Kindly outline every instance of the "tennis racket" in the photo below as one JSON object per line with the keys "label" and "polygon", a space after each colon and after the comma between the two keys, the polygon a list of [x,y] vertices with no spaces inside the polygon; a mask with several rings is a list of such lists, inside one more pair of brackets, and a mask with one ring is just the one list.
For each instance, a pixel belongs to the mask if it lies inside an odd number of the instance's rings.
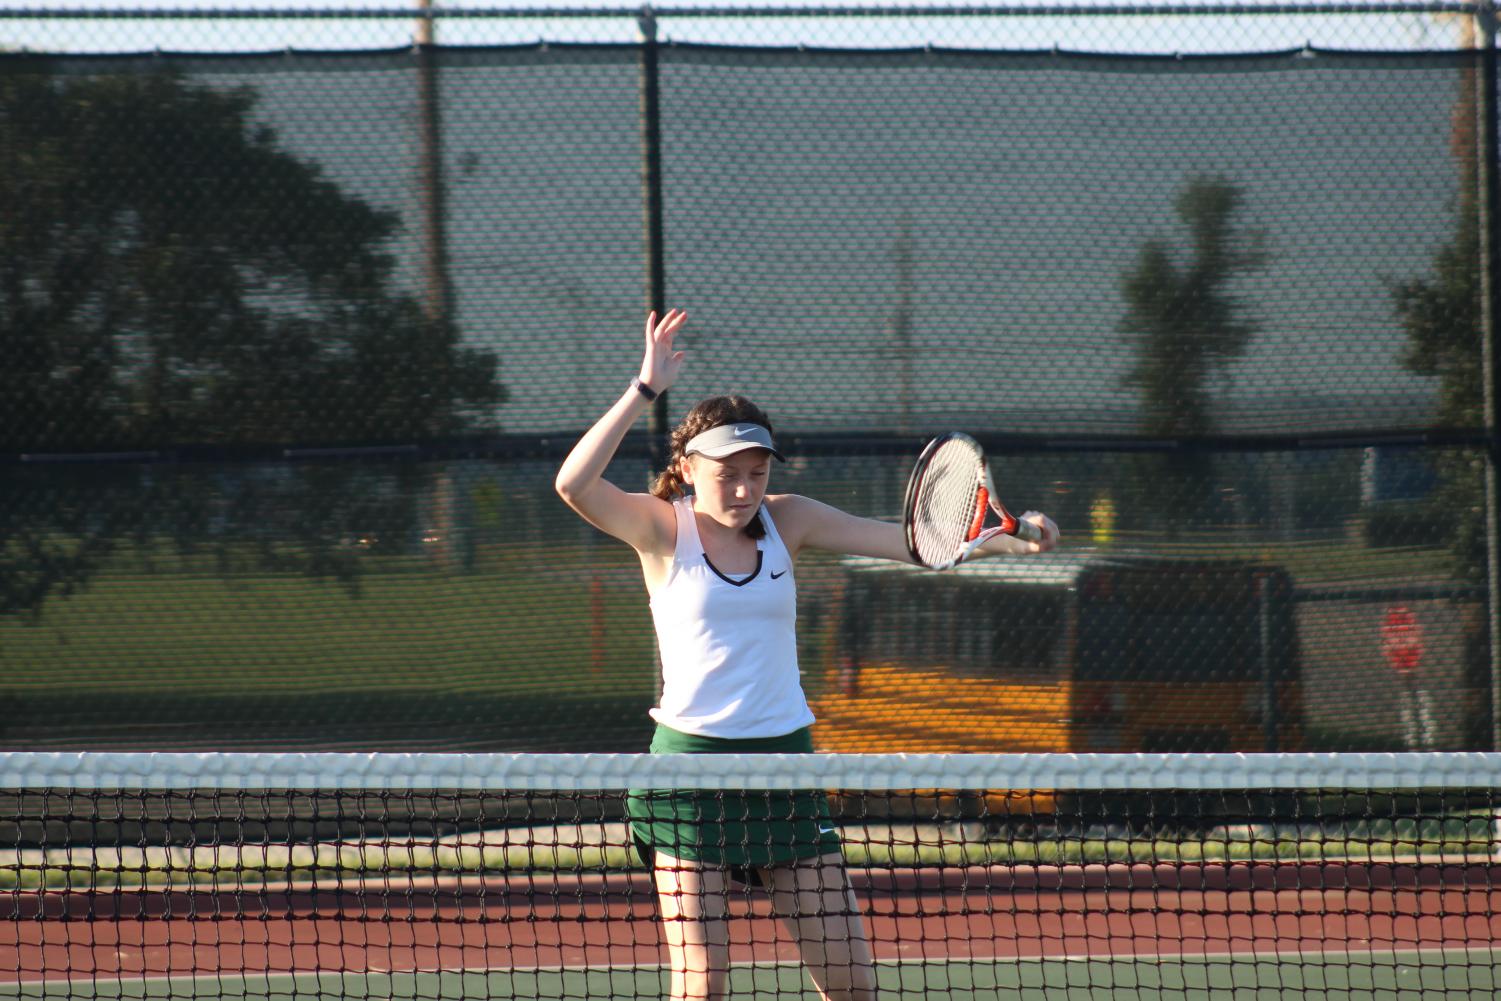
{"label": "tennis racket", "polygon": [[[967,559],[981,544],[998,535],[1007,534],[1029,542],[1041,542],[1042,530],[1033,523],[1013,517],[1001,504],[980,444],[968,435],[952,431],[931,441],[918,458],[907,483],[903,512],[903,525],[907,547],[915,561],[934,570],[946,570]],[[1000,524],[986,529],[987,512],[993,511],[1000,517]]]}

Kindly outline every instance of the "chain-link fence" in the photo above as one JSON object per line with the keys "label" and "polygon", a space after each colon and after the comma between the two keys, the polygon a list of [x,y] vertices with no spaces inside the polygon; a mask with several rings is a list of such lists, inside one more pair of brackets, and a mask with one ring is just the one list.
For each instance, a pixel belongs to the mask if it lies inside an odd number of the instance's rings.
{"label": "chain-link fence", "polygon": [[1128,4],[1107,0],[974,5],[894,3],[823,5],[732,2],[662,6],[591,3],[553,7],[452,0],[439,4],[317,5],[296,1],[251,3],[205,0],[128,5],[79,2],[66,5],[15,5],[4,12],[8,47],[65,53],[175,52],[224,53],[399,49],[428,39],[450,46],[561,44],[636,44],[643,12],[654,18],[661,43],[889,50],[936,48],[1168,55],[1193,55],[1285,51],[1305,48],[1354,51],[1450,51],[1472,47],[1480,4],[1460,2],[1298,2],[1201,2],[1197,0]]}
{"label": "chain-link fence", "polygon": [[[1010,500],[1054,514],[1068,538],[1050,579],[994,580],[940,600],[918,579],[876,588],[905,614],[875,613],[864,568],[812,555],[801,576],[803,669],[830,747],[1058,749],[1476,747],[1491,744],[1492,381],[1489,342],[1495,79],[1490,8],[1453,4],[952,8],[577,10],[212,10],[0,10],[2,440],[8,460],[0,505],[0,687],[11,699],[4,744],[429,746],[636,749],[655,687],[649,616],[631,552],[585,527],[551,493],[556,461],[636,371],[640,318],[652,303],[687,307],[689,367],[649,429],[629,441],[612,476],[641,485],[667,425],[702,395],[741,391],[768,408],[795,455],[777,484],[867,515],[895,516],[909,460],[931,432],[968,429],[1000,458]],[[981,659],[952,652],[994,626],[944,616],[955,601],[1034,608],[1027,664],[1012,663],[992,635]],[[931,703],[918,727],[891,713]],[[987,713],[943,713],[979,697]]]}

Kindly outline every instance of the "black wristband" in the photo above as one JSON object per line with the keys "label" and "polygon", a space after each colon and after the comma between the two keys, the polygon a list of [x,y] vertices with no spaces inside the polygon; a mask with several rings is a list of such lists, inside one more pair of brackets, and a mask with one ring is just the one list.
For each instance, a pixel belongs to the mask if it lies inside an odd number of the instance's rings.
{"label": "black wristband", "polygon": [[646,400],[651,401],[656,400],[659,394],[638,377],[631,378],[631,386],[641,394]]}

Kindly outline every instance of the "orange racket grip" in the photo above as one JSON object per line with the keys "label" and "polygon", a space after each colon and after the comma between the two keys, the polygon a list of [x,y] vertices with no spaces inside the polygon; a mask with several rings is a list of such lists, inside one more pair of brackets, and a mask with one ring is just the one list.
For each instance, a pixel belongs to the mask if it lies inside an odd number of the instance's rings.
{"label": "orange racket grip", "polygon": [[1003,510],[997,510],[1001,520],[1000,533],[1014,536],[1024,541],[1031,542],[1041,542],[1043,537],[1043,530],[1033,522],[1020,519]]}
{"label": "orange racket grip", "polygon": [[965,537],[965,541],[972,541],[980,534],[985,520],[989,502],[989,494],[985,486],[979,486],[977,494],[976,507],[971,524]]}

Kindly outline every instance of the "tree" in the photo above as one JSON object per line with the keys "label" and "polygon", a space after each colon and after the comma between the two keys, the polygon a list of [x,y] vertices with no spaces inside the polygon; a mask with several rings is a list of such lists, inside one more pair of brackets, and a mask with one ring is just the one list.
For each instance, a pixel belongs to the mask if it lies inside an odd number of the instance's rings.
{"label": "tree", "polygon": [[[1174,438],[1204,434],[1213,430],[1210,380],[1244,352],[1255,332],[1229,287],[1237,277],[1264,265],[1261,234],[1242,231],[1236,222],[1242,196],[1235,186],[1221,177],[1192,177],[1177,199],[1177,213],[1189,231],[1187,253],[1177,253],[1167,240],[1155,237],[1143,244],[1135,264],[1123,274],[1121,283],[1127,309],[1120,328],[1137,349],[1137,359],[1124,381],[1140,390],[1143,409],[1142,432],[1148,436]],[[1167,473],[1186,494],[1175,506],[1191,521],[1211,518],[1215,502],[1209,458],[1202,453],[1187,452],[1166,457]]]}
{"label": "tree", "polygon": [[[0,452],[114,451],[204,445],[409,441],[492,429],[495,407],[505,399],[493,353],[466,347],[449,318],[429,316],[415,297],[397,287],[389,244],[400,228],[397,217],[346,193],[311,164],[282,148],[275,131],[254,121],[256,94],[250,87],[223,91],[170,72],[97,76],[54,74],[40,63],[35,71],[0,75],[0,330],[0,398],[8,412],[0,427]],[[145,515],[123,526],[120,511],[78,510],[87,500],[58,500],[59,478],[22,477],[0,497],[0,572],[26,583],[0,593],[0,611],[35,608],[53,586],[78,586],[109,552],[109,540],[124,531],[151,532]],[[293,532],[331,540],[335,533],[296,510],[282,515]],[[306,568],[321,575],[339,563],[316,545],[306,551]],[[177,523],[166,531],[179,539],[197,516],[176,503]],[[121,489],[139,475],[118,469],[93,478]],[[260,482],[256,518],[282,508]]]}
{"label": "tree", "polygon": [[0,342],[7,348],[0,393],[18,418],[0,423],[0,448],[15,450],[157,448],[176,444],[393,439],[449,434],[480,426],[502,397],[493,355],[462,346],[451,324],[426,319],[417,300],[394,289],[387,243],[397,230],[396,217],[345,194],[313,166],[280,149],[275,132],[253,122],[253,90],[220,91],[161,71],[147,75],[86,77],[16,72],[0,78],[0,235]]}
{"label": "tree", "polygon": [[[1432,276],[1391,284],[1395,311],[1410,340],[1401,359],[1410,372],[1439,379],[1438,423],[1444,427],[1467,428],[1483,426],[1483,381],[1480,322],[1478,225],[1472,213],[1462,213],[1454,238],[1435,253]],[[1485,455],[1468,449],[1443,452],[1434,460],[1439,482],[1434,499],[1444,517],[1433,523],[1447,526],[1450,547],[1461,575],[1475,582],[1486,579],[1486,537],[1483,488]]]}
{"label": "tree", "polygon": [[[1453,428],[1477,428],[1485,425],[1481,312],[1481,270],[1475,111],[1478,105],[1476,71],[1468,70],[1463,77],[1451,135],[1451,148],[1459,168],[1457,219],[1453,237],[1434,253],[1431,276],[1390,283],[1395,314],[1410,338],[1401,359],[1404,366],[1416,374],[1438,379],[1439,402],[1437,424]],[[1484,491],[1485,456],[1477,451],[1455,450],[1441,453],[1434,463],[1440,480],[1434,498],[1442,517],[1428,520],[1446,527],[1459,575],[1478,583],[1486,579],[1486,540]]]}

